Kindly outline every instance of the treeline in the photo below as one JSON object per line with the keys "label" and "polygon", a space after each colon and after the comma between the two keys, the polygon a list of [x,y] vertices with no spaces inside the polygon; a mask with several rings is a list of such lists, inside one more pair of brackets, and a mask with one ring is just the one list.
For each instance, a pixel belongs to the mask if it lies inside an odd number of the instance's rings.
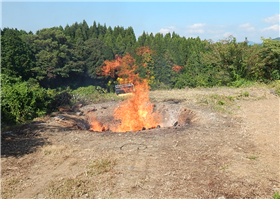
{"label": "treeline", "polygon": [[25,80],[32,78],[36,79],[44,88],[55,88],[65,86],[70,86],[73,88],[88,84],[97,84],[106,85],[106,77],[101,77],[96,74],[105,61],[114,59],[116,55],[124,56],[127,52],[136,57],[135,49],[142,46],[149,46],[154,52],[152,59],[153,63],[153,74],[156,80],[170,88],[175,86],[177,76],[171,68],[175,65],[184,66],[189,57],[193,54],[198,54],[205,51],[206,41],[202,41],[198,38],[189,38],[181,37],[175,33],[163,35],[159,33],[155,35],[144,33],[136,40],[135,34],[132,27],[125,28],[117,26],[113,28],[94,22],[91,27],[84,21],[81,23],[75,23],[71,26],[61,27],[56,27],[38,30],[35,34],[19,30],[6,28],[1,31],[2,59],[2,73],[9,75],[20,76]]}
{"label": "treeline", "polygon": [[[114,27],[94,23],[89,26],[85,20],[81,23],[76,23],[69,25],[38,30],[35,34],[21,30],[5,28],[1,31],[1,59],[2,119],[9,121],[20,121],[37,116],[49,109],[51,103],[50,98],[54,99],[55,93],[52,89],[62,90],[68,87],[75,89],[82,86],[95,85],[111,91],[116,80],[109,76],[98,75],[105,60],[113,60],[118,55],[123,56],[128,53],[138,61],[136,49],[147,45],[151,51],[148,58],[148,68],[150,79],[150,85],[152,89],[167,88],[178,88],[204,86],[229,85],[238,86],[247,81],[258,81],[267,82],[280,79],[280,40],[264,39],[262,45],[249,46],[246,42],[238,43],[234,37],[229,38],[215,42],[194,38],[184,38],[174,32],[165,34],[149,34],[145,32],[137,39],[132,27],[125,28],[120,26]],[[137,73],[144,76],[147,70],[146,66],[140,66]],[[17,116],[23,106],[29,107],[26,113],[21,112],[21,116]]]}

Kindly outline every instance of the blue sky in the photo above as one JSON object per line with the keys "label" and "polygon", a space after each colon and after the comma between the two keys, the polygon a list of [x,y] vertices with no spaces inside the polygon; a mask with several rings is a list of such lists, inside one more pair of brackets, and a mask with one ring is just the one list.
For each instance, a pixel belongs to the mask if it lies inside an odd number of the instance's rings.
{"label": "blue sky", "polygon": [[175,2],[157,1],[150,2],[146,1],[113,1],[109,2],[87,1],[82,2],[72,1],[63,1],[59,2],[49,1],[42,2],[38,1],[1,1],[1,28],[7,27],[20,29],[35,32],[43,28],[48,28],[61,25],[64,28],[67,24],[71,25],[76,22],[80,23],[85,19],[89,26],[95,21],[100,24],[113,27],[118,26],[129,27],[133,27],[136,37],[139,37],[144,31],[148,33],[165,33],[174,31],[181,36],[190,37],[195,37],[199,36],[202,39],[211,39],[214,41],[225,38],[232,34],[238,41],[244,41],[245,37],[250,41],[261,42],[261,36],[266,38],[273,37],[271,38],[279,37],[279,1],[266,1],[262,2],[254,1],[249,1],[245,2],[241,1],[206,1],[202,2],[188,1],[179,1]]}

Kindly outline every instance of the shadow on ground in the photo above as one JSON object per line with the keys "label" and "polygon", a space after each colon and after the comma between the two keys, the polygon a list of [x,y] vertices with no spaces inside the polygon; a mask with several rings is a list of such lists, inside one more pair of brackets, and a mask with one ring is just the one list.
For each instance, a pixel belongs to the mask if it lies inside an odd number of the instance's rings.
{"label": "shadow on ground", "polygon": [[[8,131],[1,133],[1,156],[3,157],[7,157],[11,156],[18,157],[35,152],[39,146],[42,146],[47,144],[51,144],[47,139],[49,138],[41,136],[41,133],[45,131],[44,130],[45,126],[43,122],[30,122],[32,123],[22,125],[20,126],[10,128]],[[50,125],[51,130],[53,127],[53,131],[56,132],[66,131],[70,130],[70,128],[66,128],[55,126],[51,127]]]}

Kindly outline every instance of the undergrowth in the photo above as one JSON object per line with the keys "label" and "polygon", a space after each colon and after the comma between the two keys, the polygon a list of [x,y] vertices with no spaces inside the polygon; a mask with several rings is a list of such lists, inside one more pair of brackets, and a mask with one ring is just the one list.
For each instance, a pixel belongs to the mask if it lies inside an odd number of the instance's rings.
{"label": "undergrowth", "polygon": [[90,85],[92,86],[85,87],[81,87],[71,92],[72,96],[72,103],[81,102],[87,104],[92,103],[96,103],[105,102],[111,100],[118,100],[122,99],[119,97],[114,93],[106,93],[108,92],[104,89],[98,86],[97,87]]}

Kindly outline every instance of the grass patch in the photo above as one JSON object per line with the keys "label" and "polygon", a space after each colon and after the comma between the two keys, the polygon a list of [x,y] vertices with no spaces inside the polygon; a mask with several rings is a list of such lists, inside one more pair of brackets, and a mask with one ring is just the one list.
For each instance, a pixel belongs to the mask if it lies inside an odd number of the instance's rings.
{"label": "grass patch", "polygon": [[[96,196],[100,194],[100,198],[108,198],[111,194],[111,192],[101,193],[100,190],[104,190],[110,188],[114,186],[114,177],[113,173],[109,173],[114,167],[116,161],[109,157],[105,158],[91,161],[85,168],[85,173],[83,172],[75,177],[69,177],[65,179],[58,180],[54,180],[50,182],[46,191],[47,191],[48,198],[97,198]],[[70,164],[78,164],[76,161]]]}
{"label": "grass patch", "polygon": [[273,195],[273,199],[280,199],[280,195],[278,191],[275,191],[277,192]]}
{"label": "grass patch", "polygon": [[94,160],[89,163],[86,167],[86,175],[96,175],[105,173],[111,171],[115,165],[115,160],[107,159],[101,159],[99,160]]}
{"label": "grass patch", "polygon": [[198,99],[198,103],[206,105],[219,112],[226,113],[232,114],[232,107],[235,103],[235,97],[231,96],[220,95],[216,94],[210,94],[212,95],[205,96],[205,95]]}
{"label": "grass patch", "polygon": [[44,150],[44,155],[49,155],[53,152],[51,150]]}
{"label": "grass patch", "polygon": [[72,98],[72,104],[76,103],[77,102],[81,102],[85,104],[96,103],[104,102],[112,100],[122,100],[122,98],[117,96],[115,93],[106,93],[108,92],[104,89],[98,86],[97,87],[90,85],[92,86],[85,87],[81,87],[71,92]]}
{"label": "grass patch", "polygon": [[20,180],[17,178],[10,178],[12,179],[4,180],[2,178],[1,187],[1,197],[4,199],[9,198],[13,198],[18,193],[19,189],[15,187],[18,187],[18,183],[20,183]]}
{"label": "grass patch", "polygon": [[226,166],[225,166],[220,169],[224,171],[228,168]]}
{"label": "grass patch", "polygon": [[51,198],[72,198],[89,197],[93,197],[92,192],[92,187],[88,185],[90,184],[89,180],[79,179],[73,178],[69,178],[67,179],[62,181],[59,186],[55,185],[58,183],[53,181],[52,181],[49,186],[48,189],[49,194]]}
{"label": "grass patch", "polygon": [[240,94],[236,96],[236,99],[241,99],[239,98],[245,99],[243,98],[248,98],[250,94],[249,93],[248,91],[240,91]]}
{"label": "grass patch", "polygon": [[257,160],[257,156],[248,156],[247,158],[251,160]]}
{"label": "grass patch", "polygon": [[276,80],[278,81],[275,81],[269,84],[269,87],[273,89],[275,94],[278,94],[276,95],[280,96],[280,80]]}
{"label": "grass patch", "polygon": [[250,95],[248,91],[240,91],[240,93],[232,96],[232,95],[217,94],[203,95],[199,97],[197,101],[198,103],[206,105],[219,112],[225,113],[232,114],[234,110],[240,108],[240,105],[235,106],[236,104],[239,100],[248,98]]}

